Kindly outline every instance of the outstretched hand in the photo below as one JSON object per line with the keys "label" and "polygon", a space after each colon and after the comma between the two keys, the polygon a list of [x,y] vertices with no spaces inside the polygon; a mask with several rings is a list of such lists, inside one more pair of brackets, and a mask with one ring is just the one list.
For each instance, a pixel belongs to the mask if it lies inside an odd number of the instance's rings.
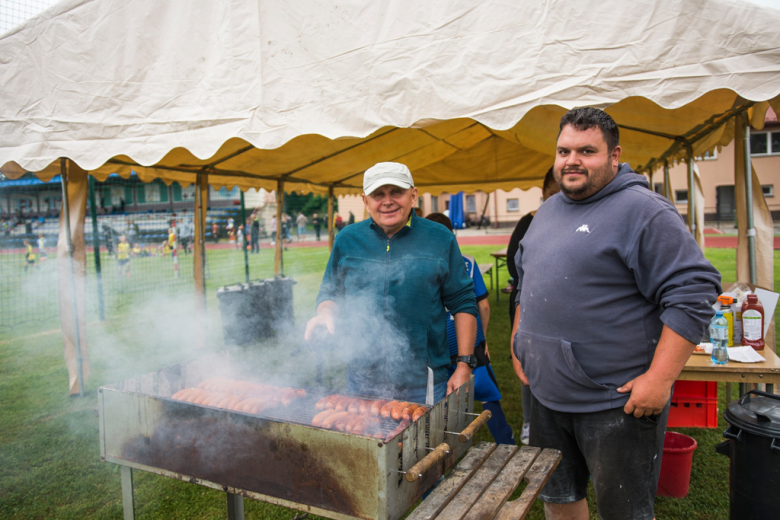
{"label": "outstretched hand", "polygon": [[454,391],[461,387],[464,384],[469,381],[472,371],[468,366],[462,363],[458,363],[458,365],[448,381],[447,388],[447,395],[450,395]]}
{"label": "outstretched hand", "polygon": [[323,302],[318,308],[316,315],[308,321],[305,329],[304,338],[305,341],[309,341],[315,335],[315,331],[319,328],[325,328],[330,335],[335,334],[335,324],[332,307],[328,305],[324,305],[329,302]]}

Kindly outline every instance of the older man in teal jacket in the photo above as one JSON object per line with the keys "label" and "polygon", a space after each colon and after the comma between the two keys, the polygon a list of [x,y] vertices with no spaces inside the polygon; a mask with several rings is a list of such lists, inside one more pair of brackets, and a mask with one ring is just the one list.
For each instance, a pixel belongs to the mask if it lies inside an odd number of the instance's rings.
{"label": "older man in teal jacket", "polygon": [[[417,203],[417,190],[407,166],[396,163],[379,163],[365,172],[363,200],[371,218],[344,229],[336,238],[317,299],[317,315],[308,322],[304,336],[308,341],[318,327],[324,327],[339,338],[340,354],[346,361],[349,393],[373,396],[389,396],[414,402],[433,404],[467,381],[476,362],[473,355],[477,310],[472,281],[466,272],[455,236],[441,225],[418,217],[413,209]],[[445,326],[447,308],[455,319],[459,358],[455,372],[448,377],[450,363]]]}

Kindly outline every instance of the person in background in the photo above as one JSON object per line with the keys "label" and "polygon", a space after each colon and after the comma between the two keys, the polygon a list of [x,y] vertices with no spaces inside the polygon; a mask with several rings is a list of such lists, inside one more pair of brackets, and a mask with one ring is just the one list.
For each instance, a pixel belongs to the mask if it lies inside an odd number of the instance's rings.
{"label": "person in background", "polygon": [[315,233],[316,237],[316,241],[320,241],[320,234],[322,223],[321,219],[319,218],[317,213],[312,214],[312,222],[311,220]]}
{"label": "person in background", "polygon": [[45,238],[43,233],[39,233],[39,236],[37,240],[38,254],[39,252],[40,262],[46,261],[47,257],[45,246]]}
{"label": "person in background", "polygon": [[130,277],[130,245],[128,242],[126,235],[121,235],[117,247],[117,260],[118,274],[120,278],[120,284],[122,276]]}
{"label": "person in background", "polygon": [[[491,411],[492,416],[487,425],[493,437],[497,444],[516,444],[511,426],[508,423],[500,403],[502,396],[491,366],[486,340],[487,330],[490,314],[489,296],[481,273],[474,258],[466,255],[462,255],[466,270],[472,280],[478,309],[476,337],[474,353],[477,359],[477,366],[472,370],[475,378],[475,392],[474,399],[482,402],[483,409]],[[454,324],[454,320],[449,312],[447,312],[447,331],[449,351],[453,363],[450,371],[451,375],[456,367],[455,359],[458,355],[457,339]],[[454,233],[450,219],[441,213],[431,213],[425,218],[443,225],[450,231]]]}
{"label": "person in background", "polygon": [[334,226],[336,230],[336,233],[340,232],[345,226],[342,218],[340,214],[336,214],[334,221]]}
{"label": "person in background", "polygon": [[271,220],[271,245],[275,245],[277,233],[277,219],[276,215],[274,215]]}
{"label": "person in background", "polygon": [[291,241],[290,232],[291,223],[292,219],[291,216],[286,213],[282,213],[282,229],[283,241]]}
{"label": "person in background", "polygon": [[243,247],[244,241],[244,229],[243,224],[239,224],[236,235],[236,249],[240,249]]}
{"label": "person in background", "polygon": [[307,217],[300,211],[298,217],[296,218],[297,230],[298,241],[305,240],[306,230],[306,225],[308,221]]}
{"label": "person in background", "polygon": [[251,253],[259,253],[259,245],[260,225],[258,217],[254,217],[251,224],[250,229],[250,239]]}
{"label": "person in background", "polygon": [[29,267],[32,266],[38,269],[39,266],[36,263],[36,256],[34,252],[33,248],[29,240],[25,239],[23,243],[25,247],[25,262],[24,271],[27,272]]}
{"label": "person in background", "polygon": [[219,240],[219,227],[216,221],[217,220],[214,220],[212,226],[212,239],[216,244]]}
{"label": "person in background", "polygon": [[652,520],[672,387],[715,312],[712,307],[721,291],[720,274],[706,259],[673,203],[648,188],[648,181],[620,160],[619,128],[605,111],[589,107],[570,110],[561,119],[555,152],[554,177],[562,191],[542,204],[520,244],[516,257],[518,301],[513,328],[513,366],[517,376],[532,389],[530,445],[561,450],[563,459],[539,495],[548,519],[588,520],[590,514],[586,499],[589,480],[593,482],[599,519]]}
{"label": "person in background", "polygon": [[[517,280],[517,273],[516,266],[513,260],[517,253],[520,241],[524,236],[537,210],[533,210],[521,218],[517,224],[511,236],[507,249],[507,267],[512,281]],[[522,444],[528,444],[530,436],[531,394],[529,387],[523,384],[521,388],[523,415],[523,425],[520,439]],[[545,201],[561,190],[553,177],[553,168],[551,167],[545,174],[542,191],[542,199]],[[517,289],[513,284],[511,291],[509,306],[510,323],[514,323],[516,307]]]}
{"label": "person in background", "polygon": [[355,216],[351,210],[350,209],[349,213],[347,225],[350,225],[355,223]]}

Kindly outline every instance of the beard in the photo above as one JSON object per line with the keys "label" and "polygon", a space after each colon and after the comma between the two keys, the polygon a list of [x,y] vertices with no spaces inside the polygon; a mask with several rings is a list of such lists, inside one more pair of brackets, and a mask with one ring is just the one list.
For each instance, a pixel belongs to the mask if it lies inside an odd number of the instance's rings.
{"label": "beard", "polygon": [[[611,164],[608,162],[597,169],[591,171],[585,168],[570,168],[559,171],[554,171],[554,176],[562,192],[570,198],[576,200],[581,200],[590,196],[598,192],[611,181],[614,176]],[[585,175],[585,181],[579,185],[573,186],[565,183],[563,178],[565,173],[579,173]]]}

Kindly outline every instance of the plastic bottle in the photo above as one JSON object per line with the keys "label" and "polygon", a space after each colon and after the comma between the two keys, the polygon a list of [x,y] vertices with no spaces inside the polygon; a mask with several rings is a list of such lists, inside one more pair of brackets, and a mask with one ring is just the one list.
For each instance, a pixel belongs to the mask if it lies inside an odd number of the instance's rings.
{"label": "plastic bottle", "polygon": [[731,296],[725,295],[720,295],[717,300],[721,303],[720,311],[722,312],[728,323],[728,346],[730,347],[734,345],[734,314],[732,306],[734,300]]}
{"label": "plastic bottle", "polygon": [[712,320],[710,326],[710,337],[712,345],[711,359],[713,363],[719,364],[723,364],[729,361],[727,347],[728,323],[722,312],[718,310]]}
{"label": "plastic bottle", "polygon": [[764,309],[756,294],[749,294],[742,308],[743,335],[741,344],[744,346],[750,346],[757,350],[764,350]]}

